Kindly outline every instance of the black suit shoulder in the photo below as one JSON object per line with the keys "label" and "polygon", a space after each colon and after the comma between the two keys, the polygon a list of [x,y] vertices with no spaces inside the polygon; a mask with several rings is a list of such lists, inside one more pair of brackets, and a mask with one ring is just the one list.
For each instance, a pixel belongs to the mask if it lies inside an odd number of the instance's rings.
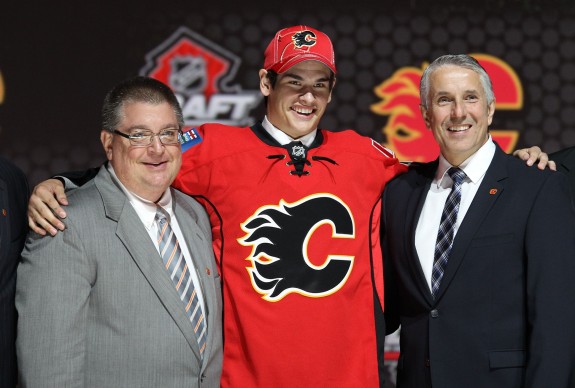
{"label": "black suit shoulder", "polygon": [[[509,179],[513,179],[514,183],[524,186],[528,191],[533,191],[533,185],[542,185],[549,179],[565,181],[565,177],[561,174],[557,174],[556,172],[549,169],[541,170],[535,166],[527,166],[525,162],[513,156],[506,154],[502,151],[498,150],[499,156],[506,159],[507,174]],[[494,168],[498,168],[497,164]]]}
{"label": "black suit shoulder", "polygon": [[16,326],[16,313],[14,302],[16,275],[16,269],[28,229],[26,213],[29,194],[29,187],[25,174],[15,165],[0,156],[0,206],[1,210],[0,219],[0,330],[0,387],[14,387],[16,383],[16,359],[15,348]]}
{"label": "black suit shoulder", "polygon": [[561,163],[565,161],[570,161],[570,165],[575,167],[575,146],[567,148],[566,148],[550,154],[549,157],[552,160],[556,162]]}
{"label": "black suit shoulder", "polygon": [[392,195],[403,188],[411,188],[416,185],[423,184],[428,180],[433,180],[434,175],[438,165],[437,159],[436,161],[425,163],[415,162],[411,162],[408,167],[408,171],[395,177],[394,179],[387,184],[384,191],[384,195],[388,193]]}
{"label": "black suit shoulder", "polygon": [[0,182],[3,191],[2,204],[3,208],[6,212],[3,215],[8,218],[10,229],[10,241],[14,241],[19,237],[23,237],[27,232],[27,225],[26,212],[29,195],[29,189],[28,182],[24,173],[15,165],[4,158],[0,157]]}
{"label": "black suit shoulder", "polygon": [[15,165],[11,162],[4,158],[0,157],[0,179],[4,181],[8,186],[10,190],[11,195],[18,198],[25,197],[24,200],[19,200],[18,202],[19,204],[23,202],[27,205],[29,190],[28,182],[26,177],[24,173]]}
{"label": "black suit shoulder", "polygon": [[573,147],[567,148],[556,152],[549,155],[550,160],[556,161],[558,171],[565,173],[571,177],[571,179],[575,179],[575,146]]}
{"label": "black suit shoulder", "polygon": [[575,147],[570,147],[551,154],[549,156],[550,159],[556,162],[557,166],[557,170],[565,174],[568,178],[572,197],[575,202]]}

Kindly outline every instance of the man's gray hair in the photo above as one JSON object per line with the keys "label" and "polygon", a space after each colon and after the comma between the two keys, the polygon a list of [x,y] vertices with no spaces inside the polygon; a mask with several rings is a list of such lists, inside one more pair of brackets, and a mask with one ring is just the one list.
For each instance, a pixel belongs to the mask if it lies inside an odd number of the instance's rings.
{"label": "man's gray hair", "polygon": [[420,104],[426,109],[428,109],[429,103],[430,78],[432,73],[436,70],[444,66],[456,66],[472,70],[478,74],[485,93],[488,105],[492,103],[495,99],[491,81],[486,71],[479,63],[476,59],[468,55],[462,54],[456,55],[445,55],[438,58],[431,63],[424,71],[420,83]]}

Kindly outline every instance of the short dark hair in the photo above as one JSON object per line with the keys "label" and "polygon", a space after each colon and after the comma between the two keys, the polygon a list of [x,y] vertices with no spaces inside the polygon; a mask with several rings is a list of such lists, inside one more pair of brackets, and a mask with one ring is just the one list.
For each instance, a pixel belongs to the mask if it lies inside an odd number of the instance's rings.
{"label": "short dark hair", "polygon": [[116,85],[109,91],[104,100],[102,111],[102,128],[109,131],[116,130],[121,120],[122,110],[125,103],[134,102],[142,102],[156,105],[166,102],[171,106],[176,116],[179,126],[183,127],[184,123],[182,111],[179,102],[171,89],[163,83],[155,79],[141,76],[137,76],[126,80]]}

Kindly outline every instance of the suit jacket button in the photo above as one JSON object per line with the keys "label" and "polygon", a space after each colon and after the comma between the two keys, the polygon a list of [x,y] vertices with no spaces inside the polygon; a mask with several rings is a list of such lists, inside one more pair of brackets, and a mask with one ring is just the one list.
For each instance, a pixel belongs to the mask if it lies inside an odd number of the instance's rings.
{"label": "suit jacket button", "polygon": [[439,311],[435,309],[431,311],[430,314],[432,318],[436,318],[439,317]]}
{"label": "suit jacket button", "polygon": [[425,367],[430,367],[430,361],[431,360],[427,359],[425,361]]}

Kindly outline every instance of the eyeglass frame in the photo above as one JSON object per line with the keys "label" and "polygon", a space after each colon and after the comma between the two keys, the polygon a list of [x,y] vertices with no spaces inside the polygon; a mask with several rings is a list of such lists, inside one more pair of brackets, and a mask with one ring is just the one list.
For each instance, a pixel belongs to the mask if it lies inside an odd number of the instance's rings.
{"label": "eyeglass frame", "polygon": [[[167,128],[158,133],[154,133],[150,130],[142,129],[142,131],[146,131],[152,133],[149,136],[150,141],[146,144],[133,144],[133,135],[128,134],[123,132],[116,129],[108,130],[110,133],[117,134],[129,140],[130,144],[135,147],[149,147],[153,142],[153,138],[157,136],[161,144],[165,146],[170,145],[182,144],[182,134],[181,127],[175,127],[173,128]],[[177,130],[177,142],[165,144],[160,137],[162,133],[167,130]]]}

